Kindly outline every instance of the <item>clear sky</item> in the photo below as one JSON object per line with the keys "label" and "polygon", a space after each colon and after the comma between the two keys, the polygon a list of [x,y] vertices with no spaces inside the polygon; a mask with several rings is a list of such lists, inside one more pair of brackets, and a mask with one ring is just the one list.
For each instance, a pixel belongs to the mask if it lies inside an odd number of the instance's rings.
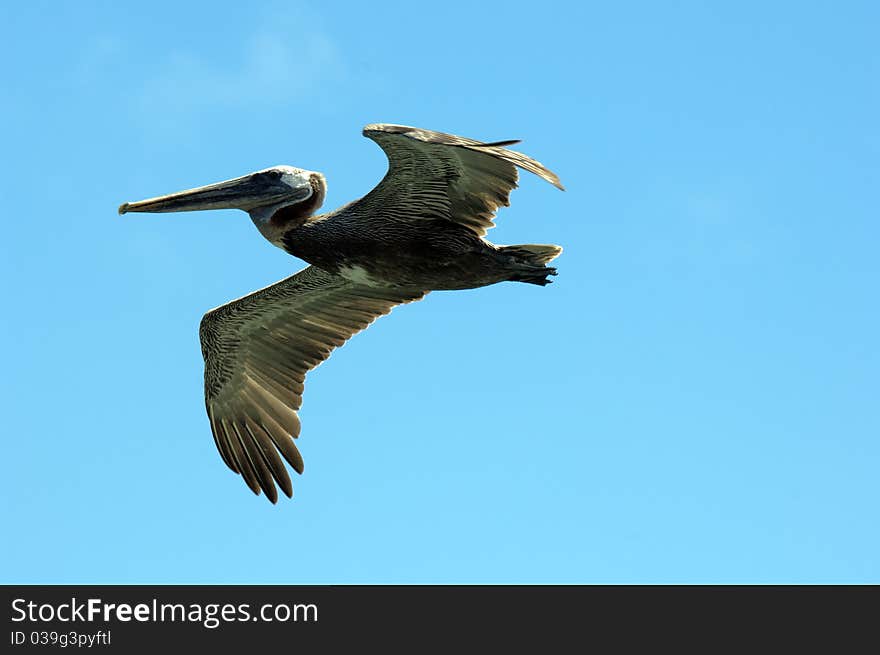
{"label": "clear sky", "polygon": [[[34,583],[749,582],[880,582],[880,301],[880,171],[878,5],[872,2],[584,3],[443,2],[424,9],[411,2],[12,3],[4,7],[0,30],[2,152],[0,159],[3,403],[2,581]],[[252,495],[216,452],[204,410],[197,324],[205,311],[295,272],[304,265],[264,241],[243,212],[116,216],[119,203],[225,179],[280,162],[324,172],[329,180],[328,209],[365,194],[385,173],[385,155],[359,132],[369,122],[400,122],[487,140],[523,138],[520,148],[557,171],[567,193],[527,175],[490,236],[495,243],[558,243],[565,247],[555,284],[544,288],[510,282],[474,291],[436,293],[375,323],[309,376],[301,416],[305,475],[294,478],[295,498],[275,505]]]}

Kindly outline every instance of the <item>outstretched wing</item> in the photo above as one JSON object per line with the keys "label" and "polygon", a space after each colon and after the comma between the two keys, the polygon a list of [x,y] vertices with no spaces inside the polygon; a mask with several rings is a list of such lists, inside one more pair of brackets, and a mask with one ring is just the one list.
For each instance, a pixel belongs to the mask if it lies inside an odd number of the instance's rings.
{"label": "outstretched wing", "polygon": [[412,127],[387,124],[371,124],[364,127],[363,134],[378,143],[389,159],[389,170],[378,186],[356,203],[357,209],[372,214],[377,212],[392,219],[409,220],[442,218],[462,224],[481,236],[494,226],[493,218],[498,207],[509,205],[509,194],[517,185],[517,167],[530,171],[564,191],[558,177],[536,160],[503,146],[515,144],[517,140],[485,143],[466,138]]}
{"label": "outstretched wing", "polygon": [[261,488],[273,503],[278,499],[273,478],[288,497],[292,496],[291,481],[278,452],[301,474],[304,463],[293,441],[301,432],[298,414],[306,373],[328,358],[332,350],[399,304],[420,300],[425,291],[361,286],[311,266],[288,278],[209,312],[201,320],[200,337],[205,364],[205,384],[206,406],[216,444],[226,464],[242,476],[253,492],[259,495]]}

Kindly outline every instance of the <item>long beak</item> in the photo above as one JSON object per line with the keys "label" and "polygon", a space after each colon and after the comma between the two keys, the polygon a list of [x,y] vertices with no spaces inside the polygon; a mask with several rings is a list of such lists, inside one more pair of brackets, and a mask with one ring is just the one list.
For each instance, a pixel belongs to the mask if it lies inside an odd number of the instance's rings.
{"label": "long beak", "polygon": [[120,205],[118,211],[120,215],[130,212],[174,212],[233,208],[244,209],[290,197],[290,188],[279,184],[271,184],[253,174],[184,191]]}

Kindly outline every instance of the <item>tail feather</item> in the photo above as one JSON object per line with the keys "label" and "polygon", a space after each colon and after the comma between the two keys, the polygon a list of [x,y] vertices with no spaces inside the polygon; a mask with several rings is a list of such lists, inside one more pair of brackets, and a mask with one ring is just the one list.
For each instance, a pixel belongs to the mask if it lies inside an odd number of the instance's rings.
{"label": "tail feather", "polygon": [[550,283],[549,276],[554,276],[558,273],[555,268],[545,265],[556,258],[563,250],[560,246],[545,244],[520,244],[508,246],[499,246],[498,250],[501,254],[512,258],[507,267],[511,274],[509,280],[529,283],[543,286]]}
{"label": "tail feather", "polygon": [[520,245],[500,246],[499,249],[503,254],[511,256],[531,264],[540,265],[546,264],[560,255],[563,249],[560,246],[547,244],[518,244]]}

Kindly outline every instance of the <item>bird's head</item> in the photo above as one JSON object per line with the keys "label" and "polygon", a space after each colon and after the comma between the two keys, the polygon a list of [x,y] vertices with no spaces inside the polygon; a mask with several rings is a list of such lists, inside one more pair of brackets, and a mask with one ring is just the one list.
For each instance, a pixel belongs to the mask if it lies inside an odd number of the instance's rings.
{"label": "bird's head", "polygon": [[220,209],[240,209],[246,211],[266,238],[273,242],[293,223],[302,223],[318,209],[323,202],[326,190],[326,181],[320,173],[283,165],[279,165],[225,181],[140,201],[122,204],[118,209],[119,213],[140,212],[160,213]]}

